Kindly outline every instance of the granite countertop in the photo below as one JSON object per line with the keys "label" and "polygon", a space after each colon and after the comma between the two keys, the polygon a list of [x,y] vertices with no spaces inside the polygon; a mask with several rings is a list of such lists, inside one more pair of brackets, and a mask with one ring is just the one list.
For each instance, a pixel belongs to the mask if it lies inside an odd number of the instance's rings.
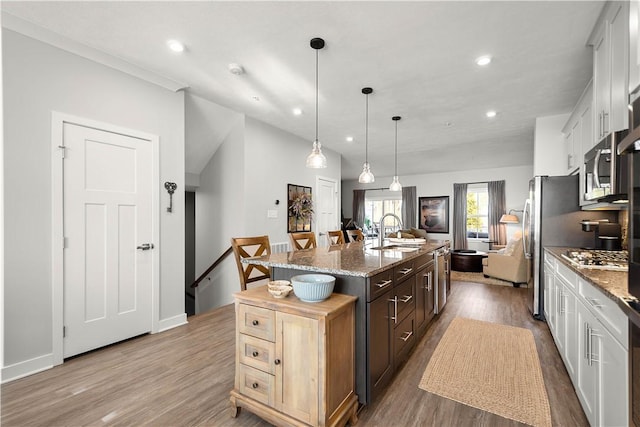
{"label": "granite countertop", "polygon": [[636,298],[631,295],[628,291],[628,273],[625,271],[616,271],[596,269],[581,268],[572,264],[561,255],[568,250],[576,250],[576,248],[562,247],[545,247],[545,250],[584,279],[601,290],[606,296],[615,301],[618,305],[634,324],[640,327],[640,314],[633,306],[640,308]]}
{"label": "granite countertop", "polygon": [[449,240],[429,240],[415,251],[397,250],[378,250],[372,249],[363,242],[353,242],[340,245],[275,254],[259,257],[242,259],[242,262],[274,267],[294,269],[322,273],[361,277],[370,277],[403,262],[435,250],[449,244]]}

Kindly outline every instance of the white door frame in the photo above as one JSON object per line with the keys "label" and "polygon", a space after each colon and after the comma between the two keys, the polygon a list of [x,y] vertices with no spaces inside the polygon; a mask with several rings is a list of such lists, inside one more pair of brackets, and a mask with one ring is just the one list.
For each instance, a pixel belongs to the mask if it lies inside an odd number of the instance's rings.
{"label": "white door frame", "polygon": [[102,122],[58,112],[52,111],[51,131],[52,193],[52,357],[54,366],[63,363],[64,292],[64,236],[63,161],[64,151],[62,147],[64,142],[63,125],[67,123],[132,137],[149,141],[152,147],[152,240],[158,250],[151,251],[152,259],[152,333],[159,332],[159,244],[160,240],[159,225],[160,216],[159,201],[159,136]]}
{"label": "white door frame", "polygon": [[[324,181],[333,182],[336,193],[335,201],[334,206],[334,210],[336,217],[336,229],[340,228],[340,223],[341,219],[339,211],[338,213],[339,202],[338,200],[341,192],[337,180],[333,178],[322,176],[316,175],[315,184],[315,188],[314,190],[316,195],[320,195],[319,189],[320,185],[320,180]],[[317,221],[314,228],[319,231],[318,228]],[[317,238],[321,238],[318,235]]]}

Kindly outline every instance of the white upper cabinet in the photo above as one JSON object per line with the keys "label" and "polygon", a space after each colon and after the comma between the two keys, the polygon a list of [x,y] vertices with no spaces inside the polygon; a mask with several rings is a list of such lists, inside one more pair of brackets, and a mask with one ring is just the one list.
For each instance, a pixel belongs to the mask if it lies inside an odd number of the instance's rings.
{"label": "white upper cabinet", "polygon": [[631,0],[629,4],[629,54],[629,93],[634,94],[640,90],[640,44],[639,40],[640,34],[639,30],[640,16],[640,0]]}
{"label": "white upper cabinet", "polygon": [[594,54],[593,63],[594,106],[595,130],[594,134],[595,142],[599,141],[611,132],[628,128],[628,115],[627,106],[628,102],[629,48],[629,2],[613,1],[606,4],[590,39]]}

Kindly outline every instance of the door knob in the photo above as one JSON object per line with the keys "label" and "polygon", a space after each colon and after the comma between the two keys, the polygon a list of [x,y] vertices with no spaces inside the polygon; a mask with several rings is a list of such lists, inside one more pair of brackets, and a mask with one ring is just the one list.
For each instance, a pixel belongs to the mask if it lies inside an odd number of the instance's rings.
{"label": "door knob", "polygon": [[145,243],[137,247],[137,249],[144,250],[149,250],[154,248],[154,247],[153,243]]}

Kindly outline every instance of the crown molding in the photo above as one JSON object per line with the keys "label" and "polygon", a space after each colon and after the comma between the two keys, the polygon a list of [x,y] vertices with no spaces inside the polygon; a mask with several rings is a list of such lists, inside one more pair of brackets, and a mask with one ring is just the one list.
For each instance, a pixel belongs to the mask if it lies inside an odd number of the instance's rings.
{"label": "crown molding", "polygon": [[69,38],[20,18],[5,11],[2,11],[2,27],[48,44],[90,60],[136,77],[174,92],[188,88],[188,84],[168,78],[151,71],[142,68],[129,62],[100,50],[73,40]]}

